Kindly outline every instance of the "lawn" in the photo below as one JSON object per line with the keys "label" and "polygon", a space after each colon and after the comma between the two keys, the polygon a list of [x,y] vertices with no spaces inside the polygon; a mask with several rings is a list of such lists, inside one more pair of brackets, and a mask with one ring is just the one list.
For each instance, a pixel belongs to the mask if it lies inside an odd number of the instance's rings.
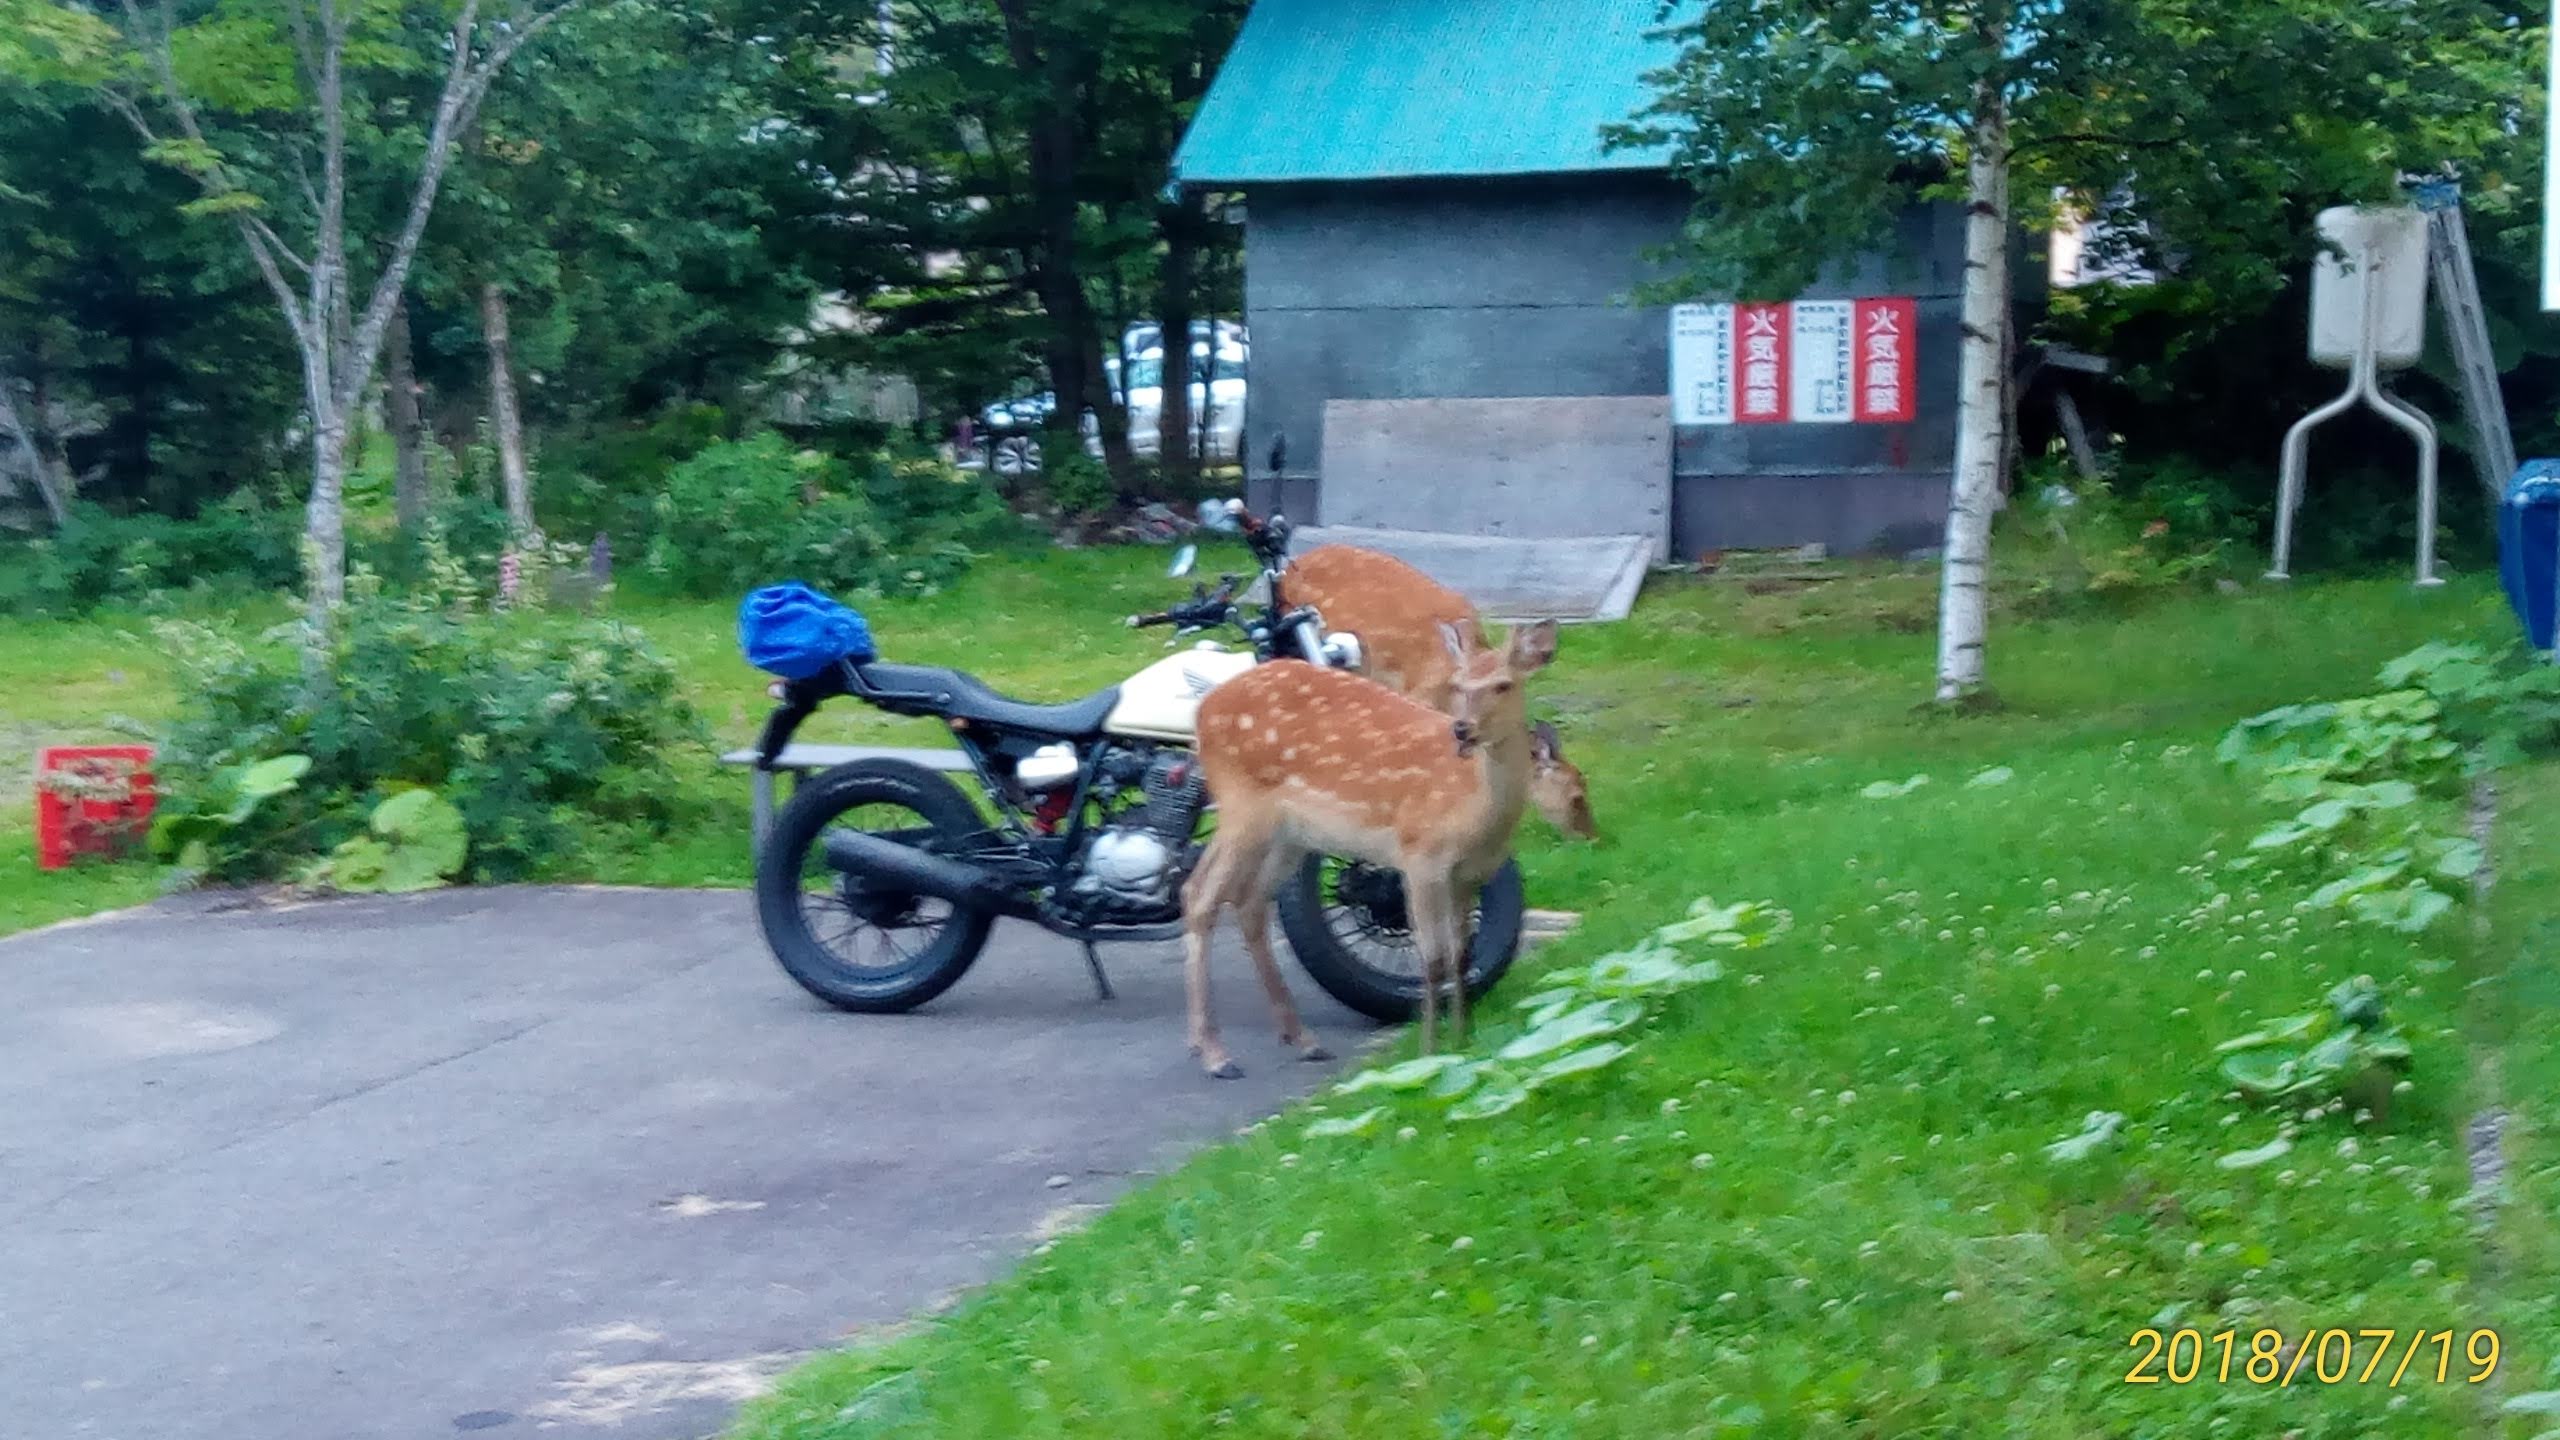
{"label": "lawn", "polygon": [[[2210,757],[2230,721],[2284,701],[2367,691],[2376,664],[2427,639],[2505,632],[2495,594],[2476,581],[2424,596],[2387,579],[2160,598],[2134,609],[2004,620],[1992,650],[1999,709],[1957,717],[1925,709],[1931,576],[1884,568],[1785,594],[1690,578],[1656,584],[1631,624],[1571,632],[1535,697],[1590,775],[1604,843],[1569,846],[1530,821],[1522,850],[1533,904],[1582,911],[1585,925],[1527,968],[1590,958],[1676,916],[1697,895],[1771,900],[1794,914],[1793,932],[1678,1002],[1617,1070],[1488,1123],[1453,1127],[1416,1104],[1370,1138],[1308,1139],[1306,1108],[1201,1156],[906,1340],[816,1360],[740,1420],[738,1436],[1398,1436],[2484,1434],[2500,1397],[2545,1387],[2560,1257],[2549,1129],[2560,1047],[2530,1015],[2560,996],[2549,918],[2553,773],[2511,775],[2498,890],[2419,941],[2341,925],[2223,868],[2271,814]],[[1109,682],[1158,651],[1114,622],[1166,595],[1159,554],[1082,551],[982,573],[953,595],[867,607],[893,657],[963,664],[1037,698]],[[2360,973],[2375,976],[2419,1047],[2413,1085],[2386,1118],[2280,1116],[2229,1102],[2212,1078],[2212,1045]],[[2400,1385],[2247,1382],[2126,1384],[2136,1329],[2256,1330],[2504,1328],[2503,1364],[2489,1386],[2434,1382],[2433,1354]],[[94,734],[104,713],[159,714],[170,697],[134,621],[0,630],[0,745]],[[696,819],[668,838],[600,837],[563,878],[729,885],[744,880],[745,781],[689,758]],[[724,742],[744,741],[762,714],[759,680],[736,659],[725,607],[620,603],[669,654]],[[0,832],[0,930],[136,898],[152,883],[132,866],[28,880],[22,797]],[[2462,1132],[2479,1103],[2509,1106],[2510,1200],[2492,1229],[2472,1223]],[[2129,1117],[2120,1143],[2076,1164],[2045,1155],[2096,1109]],[[2216,1159],[2278,1137],[2294,1141],[2282,1161],[2233,1171]],[[815,736],[915,734],[841,710]],[[1932,782],[1888,800],[1861,791],[1923,773]]]}

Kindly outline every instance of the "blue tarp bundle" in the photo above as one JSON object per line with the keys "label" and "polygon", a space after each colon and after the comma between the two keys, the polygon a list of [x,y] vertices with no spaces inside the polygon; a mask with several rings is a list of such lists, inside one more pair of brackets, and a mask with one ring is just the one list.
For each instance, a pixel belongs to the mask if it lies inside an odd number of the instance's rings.
{"label": "blue tarp bundle", "polygon": [[2521,465],[2501,506],[2499,516],[2501,573],[2505,591],[2535,651],[2549,651],[2554,647],[2555,624],[2560,622],[2560,461],[2537,459]]}
{"label": "blue tarp bundle", "polygon": [[857,612],[797,581],[757,589],[746,598],[739,614],[739,641],[749,664],[790,681],[811,678],[841,660],[871,661],[877,654],[866,620]]}

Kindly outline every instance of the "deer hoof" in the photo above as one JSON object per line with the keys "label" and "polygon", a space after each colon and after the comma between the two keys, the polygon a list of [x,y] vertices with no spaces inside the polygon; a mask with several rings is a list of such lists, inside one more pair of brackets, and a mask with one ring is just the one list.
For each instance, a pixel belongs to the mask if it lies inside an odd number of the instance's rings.
{"label": "deer hoof", "polygon": [[1245,1072],[1232,1059],[1220,1061],[1206,1070],[1210,1078],[1223,1080],[1241,1078]]}
{"label": "deer hoof", "polygon": [[1298,1058],[1304,1063],[1323,1063],[1332,1061],[1335,1057],[1329,1049],[1320,1043],[1309,1043],[1300,1049]]}

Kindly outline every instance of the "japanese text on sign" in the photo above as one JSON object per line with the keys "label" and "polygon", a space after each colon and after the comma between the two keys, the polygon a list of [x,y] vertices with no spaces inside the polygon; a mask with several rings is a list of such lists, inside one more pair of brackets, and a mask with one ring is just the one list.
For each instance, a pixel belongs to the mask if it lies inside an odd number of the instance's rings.
{"label": "japanese text on sign", "polygon": [[1916,418],[1916,302],[1908,297],[1761,304],[1687,304],[1672,310],[1670,360],[1675,425],[1907,423]]}
{"label": "japanese text on sign", "polygon": [[1733,390],[1733,312],[1730,306],[1690,304],[1672,308],[1671,387],[1675,424],[1690,425],[1730,424],[1734,417]]}

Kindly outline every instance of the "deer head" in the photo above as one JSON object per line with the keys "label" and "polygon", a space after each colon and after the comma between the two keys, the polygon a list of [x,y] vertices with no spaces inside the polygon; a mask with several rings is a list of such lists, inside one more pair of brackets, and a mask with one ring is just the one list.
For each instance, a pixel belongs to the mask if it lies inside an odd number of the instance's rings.
{"label": "deer head", "polygon": [[1576,840],[1596,840],[1599,834],[1589,803],[1587,780],[1581,771],[1562,755],[1558,735],[1553,725],[1541,721],[1531,729],[1532,766],[1530,804],[1561,832]]}
{"label": "deer head", "polygon": [[1515,627],[1500,650],[1484,647],[1469,629],[1443,622],[1438,628],[1453,665],[1448,711],[1462,752],[1480,743],[1527,744],[1526,700],[1521,679],[1550,663],[1556,651],[1557,627],[1551,620]]}

